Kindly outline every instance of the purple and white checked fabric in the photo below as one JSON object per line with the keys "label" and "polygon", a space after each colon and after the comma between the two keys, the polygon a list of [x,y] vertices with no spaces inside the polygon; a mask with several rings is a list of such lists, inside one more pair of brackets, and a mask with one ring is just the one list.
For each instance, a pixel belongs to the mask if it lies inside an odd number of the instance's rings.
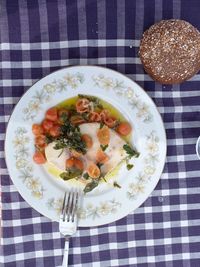
{"label": "purple and white checked fabric", "polygon": [[53,267],[61,265],[64,240],[60,236],[57,223],[53,223],[33,209],[25,202],[16,190],[7,172],[4,156],[4,144],[6,125],[13,108],[21,96],[34,82],[53,71],[69,65],[90,64],[102,65],[122,72],[140,84],[154,100],[163,118],[167,134],[168,144],[167,160],[163,174],[155,190],[142,206],[126,217],[108,225],[93,228],[79,229],[75,237],[71,239],[69,254],[69,266],[104,267],[112,266],[161,267],[200,267],[200,163],[195,153],[195,142],[200,133],[200,74],[195,75],[191,80],[179,85],[171,86],[163,86],[155,82],[144,72],[138,57],[139,41],[144,30],[157,21],[172,18],[181,18],[190,22],[200,30],[199,12],[200,8],[200,1],[196,0],[150,0],[146,1],[142,0],[37,0],[33,1],[17,0],[12,1],[0,0],[0,61],[0,168],[2,191],[2,247],[1,266],[8,267]]}

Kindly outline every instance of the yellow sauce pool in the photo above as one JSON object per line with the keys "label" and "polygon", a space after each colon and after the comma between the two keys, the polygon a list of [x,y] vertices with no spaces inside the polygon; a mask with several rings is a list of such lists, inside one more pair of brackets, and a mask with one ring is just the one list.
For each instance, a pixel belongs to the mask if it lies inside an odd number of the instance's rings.
{"label": "yellow sauce pool", "polygon": [[[112,116],[116,118],[120,121],[123,122],[123,121],[127,121],[125,117],[113,106],[109,103],[101,99],[94,96],[94,97],[98,99],[100,103],[103,107],[103,108],[108,110]],[[75,104],[76,102],[79,98],[77,95],[76,97],[70,98],[59,103],[56,107],[61,108],[65,108],[69,110],[72,108],[74,109],[75,108]],[[125,137],[121,136],[121,138],[127,142],[130,142],[130,139],[131,135],[129,135]]]}

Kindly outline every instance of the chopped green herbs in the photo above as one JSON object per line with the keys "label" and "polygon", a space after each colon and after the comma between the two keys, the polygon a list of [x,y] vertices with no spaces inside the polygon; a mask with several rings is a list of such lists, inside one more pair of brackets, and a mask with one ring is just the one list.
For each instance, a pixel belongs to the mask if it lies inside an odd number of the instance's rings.
{"label": "chopped green herbs", "polygon": [[94,102],[99,101],[99,99],[93,96],[86,95],[82,94],[78,94],[78,97],[81,98],[85,98],[89,100],[90,101]]}
{"label": "chopped green herbs", "polygon": [[54,137],[53,137],[48,134],[46,134],[45,139],[45,143],[48,144],[54,141]]}
{"label": "chopped green herbs", "polygon": [[66,121],[68,117],[67,113],[62,113],[60,117],[60,119],[63,123],[64,122]]}
{"label": "chopped green herbs", "polygon": [[60,129],[61,129],[61,136],[60,134],[59,138],[55,139],[55,143],[56,143],[54,147],[56,149],[61,149],[67,147],[67,148],[75,150],[84,154],[86,153],[86,146],[84,142],[83,143],[81,137],[80,128],[77,126],[73,125],[67,120],[66,120]]}
{"label": "chopped green herbs", "polygon": [[104,151],[108,148],[108,144],[106,145],[100,145],[100,146],[102,150],[103,151]]}
{"label": "chopped green herbs", "polygon": [[103,164],[104,163],[99,163],[99,162],[95,165],[97,165],[99,169],[100,169]]}
{"label": "chopped green herbs", "polygon": [[130,170],[135,166],[132,164],[127,164],[127,169]]}
{"label": "chopped green herbs", "polygon": [[126,152],[130,158],[133,157],[138,157],[139,155],[139,153],[130,146],[127,144],[126,143],[123,147],[123,148]]}
{"label": "chopped green herbs", "polygon": [[120,122],[121,121],[117,120],[114,126],[114,127],[111,128],[114,130],[116,130],[120,123]]}
{"label": "chopped green herbs", "polygon": [[91,192],[94,188],[98,186],[99,182],[99,180],[97,179],[93,179],[91,182],[86,185],[83,191],[85,192],[83,193],[86,193]]}
{"label": "chopped green herbs", "polygon": [[115,181],[113,184],[113,186],[117,188],[121,188],[121,186]]}
{"label": "chopped green herbs", "polygon": [[100,102],[100,101],[97,97],[91,96],[80,94],[77,96],[80,98],[86,98],[87,99],[94,104],[94,108],[97,108],[102,109],[103,107],[101,103]]}
{"label": "chopped green herbs", "polygon": [[59,158],[61,156],[64,151],[64,148],[63,148],[58,156]]}
{"label": "chopped green herbs", "polygon": [[89,178],[89,174],[87,172],[83,175],[84,179],[88,180]]}
{"label": "chopped green herbs", "polygon": [[89,113],[82,113],[81,115],[82,117],[85,121],[89,121]]}
{"label": "chopped green herbs", "polygon": [[73,179],[80,176],[82,173],[82,171],[77,169],[73,169],[71,170],[72,169],[68,170],[67,171],[60,174],[60,177],[64,180],[68,180]]}
{"label": "chopped green herbs", "polygon": [[104,124],[101,120],[100,125],[100,129],[102,129],[104,125]]}
{"label": "chopped green herbs", "polygon": [[100,177],[107,183],[107,181],[104,176]]}

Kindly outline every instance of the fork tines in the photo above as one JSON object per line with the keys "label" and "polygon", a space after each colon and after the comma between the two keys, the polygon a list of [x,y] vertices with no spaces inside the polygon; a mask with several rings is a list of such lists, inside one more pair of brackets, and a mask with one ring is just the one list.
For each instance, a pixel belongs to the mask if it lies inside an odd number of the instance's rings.
{"label": "fork tines", "polygon": [[63,201],[63,205],[61,213],[61,216],[63,221],[68,220],[66,221],[71,221],[73,222],[76,216],[77,209],[78,205],[79,194],[78,191],[76,191],[72,190],[72,191],[65,192],[64,198]]}

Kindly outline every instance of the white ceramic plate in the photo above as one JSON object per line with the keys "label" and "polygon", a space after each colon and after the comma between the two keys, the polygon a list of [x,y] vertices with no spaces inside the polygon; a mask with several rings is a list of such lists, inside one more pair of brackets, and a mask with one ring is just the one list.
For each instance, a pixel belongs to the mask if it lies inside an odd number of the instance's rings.
{"label": "white ceramic plate", "polygon": [[[161,117],[155,105],[151,99],[140,86],[125,76],[115,71],[101,67],[91,66],[74,66],[57,71],[45,77],[36,83],[25,93],[16,106],[9,121],[6,134],[5,149],[7,165],[11,177],[18,190],[22,196],[32,207],[45,216],[58,222],[64,191],[73,185],[63,181],[48,174],[42,166],[34,164],[32,157],[34,150],[34,139],[31,129],[33,123],[40,123],[44,116],[45,111],[49,108],[68,98],[81,94],[94,95],[110,103],[122,113],[133,126],[133,133],[132,142],[140,153],[140,157],[134,160],[134,169],[127,171],[126,166],[122,166],[117,176],[111,180],[108,184],[103,184],[99,186],[93,191],[85,196],[83,202],[82,206],[79,210],[79,226],[96,226],[112,222],[125,216],[141,205],[147,198],[155,187],[160,177],[164,166],[166,154],[166,136]],[[121,189],[114,188],[109,184],[116,180],[121,185]]]}

